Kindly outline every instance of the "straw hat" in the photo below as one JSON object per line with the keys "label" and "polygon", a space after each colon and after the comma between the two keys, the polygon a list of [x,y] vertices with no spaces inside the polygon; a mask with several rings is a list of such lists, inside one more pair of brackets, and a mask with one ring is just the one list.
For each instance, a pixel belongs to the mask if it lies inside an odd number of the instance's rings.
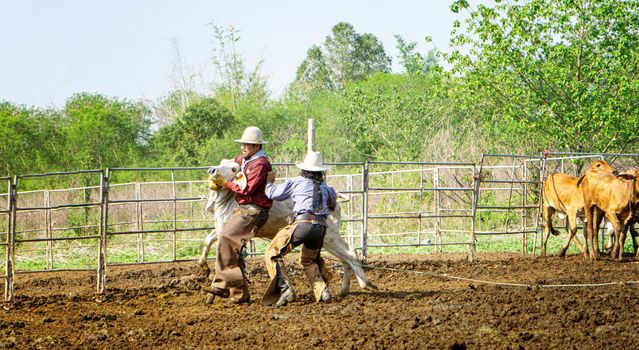
{"label": "straw hat", "polygon": [[320,152],[310,151],[305,157],[303,162],[295,164],[296,166],[302,170],[316,172],[326,171],[328,168],[324,165],[323,158]]}
{"label": "straw hat", "polygon": [[265,144],[267,143],[263,138],[262,130],[257,127],[251,126],[246,128],[241,138],[234,141],[238,143],[253,144]]}

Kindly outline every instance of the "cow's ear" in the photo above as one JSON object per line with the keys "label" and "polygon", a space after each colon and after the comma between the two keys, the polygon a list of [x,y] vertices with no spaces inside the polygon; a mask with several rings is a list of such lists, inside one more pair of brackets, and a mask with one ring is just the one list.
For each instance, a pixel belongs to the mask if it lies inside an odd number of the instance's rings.
{"label": "cow's ear", "polygon": [[634,175],[625,173],[621,173],[623,174],[618,174],[617,177],[618,178],[626,180],[632,180],[636,178]]}
{"label": "cow's ear", "polygon": [[576,186],[577,185],[578,188],[580,186],[582,182],[585,177],[585,173],[584,175],[581,175],[577,182]]}

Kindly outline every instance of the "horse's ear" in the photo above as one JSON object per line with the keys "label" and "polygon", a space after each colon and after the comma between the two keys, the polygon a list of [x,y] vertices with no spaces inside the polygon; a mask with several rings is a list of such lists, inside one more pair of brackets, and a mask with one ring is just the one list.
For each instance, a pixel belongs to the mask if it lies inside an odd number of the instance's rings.
{"label": "horse's ear", "polygon": [[581,175],[577,182],[576,186],[577,185],[578,188],[580,186],[582,182],[585,177],[585,173],[584,175]]}

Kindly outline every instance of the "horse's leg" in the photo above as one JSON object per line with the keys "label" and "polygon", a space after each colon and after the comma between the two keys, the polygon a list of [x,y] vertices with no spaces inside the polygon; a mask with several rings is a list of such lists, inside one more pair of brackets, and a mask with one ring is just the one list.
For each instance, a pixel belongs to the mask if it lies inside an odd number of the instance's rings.
{"label": "horse's leg", "polygon": [[210,269],[207,263],[208,256],[212,243],[218,240],[218,235],[215,229],[212,229],[205,238],[203,250],[199,260],[198,259],[198,264],[200,268],[200,272],[202,276],[207,277],[210,273]]}

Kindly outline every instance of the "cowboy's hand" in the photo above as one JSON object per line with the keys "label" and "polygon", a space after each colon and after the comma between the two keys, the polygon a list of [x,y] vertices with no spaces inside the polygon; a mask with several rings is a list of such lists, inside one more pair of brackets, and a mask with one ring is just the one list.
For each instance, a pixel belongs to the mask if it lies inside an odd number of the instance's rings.
{"label": "cowboy's hand", "polygon": [[267,175],[266,181],[268,182],[266,183],[274,183],[276,176],[274,172],[272,171],[270,171]]}
{"label": "cowboy's hand", "polygon": [[217,176],[209,175],[208,182],[209,186],[212,190],[217,191],[224,187],[225,183],[225,182],[221,177]]}

